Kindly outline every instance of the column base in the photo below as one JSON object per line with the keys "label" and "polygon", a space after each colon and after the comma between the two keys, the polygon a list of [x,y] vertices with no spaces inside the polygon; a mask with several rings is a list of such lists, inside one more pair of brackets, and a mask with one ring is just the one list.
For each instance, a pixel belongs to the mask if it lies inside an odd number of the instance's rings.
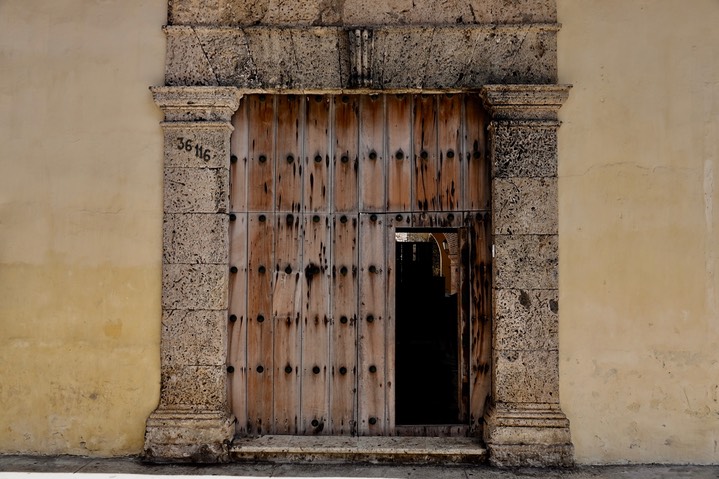
{"label": "column base", "polygon": [[144,460],[150,462],[174,463],[179,462],[206,463],[220,463],[229,461],[229,446],[234,435],[235,418],[225,411],[211,411],[176,409],[165,409],[159,408],[147,419],[143,455]]}
{"label": "column base", "polygon": [[516,403],[499,403],[494,405],[485,416],[484,439],[489,451],[489,463],[497,467],[570,467],[574,465],[573,455],[574,451],[570,436],[569,421],[561,410],[558,404]]}

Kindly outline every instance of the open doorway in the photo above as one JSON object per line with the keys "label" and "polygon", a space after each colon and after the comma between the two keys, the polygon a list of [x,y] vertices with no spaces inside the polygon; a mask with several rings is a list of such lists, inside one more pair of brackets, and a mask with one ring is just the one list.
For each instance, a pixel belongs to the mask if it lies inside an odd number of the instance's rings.
{"label": "open doorway", "polygon": [[464,344],[468,339],[467,322],[462,320],[460,304],[463,272],[457,229],[399,230],[395,236],[396,258],[396,422],[398,426],[421,426],[456,425],[467,424],[466,407],[468,400],[468,385],[464,382],[468,375],[465,353],[468,349]]}

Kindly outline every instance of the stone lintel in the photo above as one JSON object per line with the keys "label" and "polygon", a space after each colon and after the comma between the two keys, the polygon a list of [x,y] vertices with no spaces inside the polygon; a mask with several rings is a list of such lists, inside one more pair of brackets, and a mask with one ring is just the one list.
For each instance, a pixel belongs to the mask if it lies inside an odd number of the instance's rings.
{"label": "stone lintel", "polygon": [[143,456],[145,460],[153,462],[177,462],[208,463],[227,462],[229,458],[229,445],[234,433],[234,419],[228,412],[186,408],[169,408],[155,410],[147,420]]}
{"label": "stone lintel", "polygon": [[224,86],[156,86],[151,88],[154,101],[165,112],[165,121],[216,121],[229,122],[232,116],[239,106],[239,102],[242,96],[237,88]]}
{"label": "stone lintel", "polygon": [[557,120],[558,111],[568,97],[568,93],[571,86],[567,85],[538,85],[500,84],[498,85],[486,85],[481,88],[480,93],[486,108],[494,120]]}
{"label": "stone lintel", "polygon": [[573,466],[573,451],[568,420],[557,404],[527,403],[507,403],[501,402],[494,404],[485,417],[484,437],[489,450],[491,464],[500,467],[520,467]]}
{"label": "stone lintel", "polygon": [[315,91],[341,90],[354,87],[370,87],[379,91],[409,89],[452,90],[476,90],[486,84],[511,83],[551,84],[557,81],[556,40],[559,25],[552,23],[536,24],[486,25],[391,25],[338,27],[334,26],[250,26],[233,28],[200,26],[167,26],[165,30],[168,40],[165,81],[169,85],[193,85],[209,88],[226,85],[248,90]]}

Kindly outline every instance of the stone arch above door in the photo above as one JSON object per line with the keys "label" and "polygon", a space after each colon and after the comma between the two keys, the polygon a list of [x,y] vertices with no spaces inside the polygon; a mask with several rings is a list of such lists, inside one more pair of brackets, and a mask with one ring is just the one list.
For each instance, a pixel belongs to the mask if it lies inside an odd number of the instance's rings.
{"label": "stone arch above door", "polygon": [[480,95],[491,118],[487,136],[491,167],[491,227],[494,256],[492,274],[492,402],[485,414],[484,439],[490,451],[490,461],[498,465],[567,465],[573,461],[568,421],[559,407],[557,322],[558,318],[557,173],[557,112],[569,93],[566,86],[556,85],[556,15],[553,0],[471,2],[469,17],[460,6],[434,12],[428,2],[398,16],[392,1],[378,17],[360,20],[361,2],[339,2],[317,18],[314,2],[302,2],[306,10],[284,13],[270,2],[170,0],[165,86],[152,88],[155,101],[164,112],[165,153],[162,354],[161,403],[147,421],[145,456],[157,460],[188,460],[206,462],[226,460],[235,425],[228,407],[227,355],[228,290],[230,286],[229,241],[229,185],[231,117],[243,95],[253,93],[332,93],[351,89],[353,93],[392,92],[461,92]]}

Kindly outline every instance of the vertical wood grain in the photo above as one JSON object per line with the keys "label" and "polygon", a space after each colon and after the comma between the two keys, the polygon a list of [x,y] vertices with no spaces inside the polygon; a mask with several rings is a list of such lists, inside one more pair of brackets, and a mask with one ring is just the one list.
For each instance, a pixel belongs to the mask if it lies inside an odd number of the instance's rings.
{"label": "vertical wood grain", "polygon": [[357,353],[357,336],[356,332],[357,318],[358,284],[358,215],[341,215],[334,216],[332,235],[333,260],[331,282],[332,280],[332,323],[331,327],[330,396],[331,421],[330,433],[334,435],[349,435],[355,432],[356,405]]}
{"label": "vertical wood grain", "polygon": [[279,212],[297,212],[301,210],[303,177],[302,152],[302,137],[303,97],[294,95],[277,95],[276,168],[276,175],[275,210]]}
{"label": "vertical wood grain", "polygon": [[334,164],[332,202],[332,210],[336,212],[352,213],[357,211],[358,203],[359,134],[359,98],[355,95],[341,95],[334,97],[335,122],[333,132],[335,144],[333,158]]}
{"label": "vertical wood grain", "polygon": [[411,211],[412,199],[411,129],[412,123],[411,110],[413,101],[411,95],[386,95],[387,120],[386,133],[388,146],[387,177],[387,211]]}
{"label": "vertical wood grain", "polygon": [[[248,298],[247,369],[248,379],[247,383],[249,434],[266,434],[272,430],[273,419],[273,322],[269,320],[272,309],[272,275],[267,273],[273,262],[273,229],[272,219],[261,213],[248,214]],[[267,268],[265,273],[260,273],[260,266]]]}
{"label": "vertical wood grain", "polygon": [[462,153],[461,148],[461,133],[462,95],[439,95],[438,100],[438,140],[439,152],[437,168],[438,168],[437,209],[444,211],[455,211],[463,208],[461,177]]}
{"label": "vertical wood grain", "polygon": [[385,134],[384,95],[379,95],[361,96],[360,103],[360,143],[359,166],[360,198],[360,208],[362,212],[377,211],[383,211],[385,207],[385,156],[384,145]]}
{"label": "vertical wood grain", "polygon": [[299,373],[301,361],[301,312],[302,276],[301,272],[302,258],[302,225],[300,216],[292,213],[275,214],[275,259],[272,269],[266,273],[274,275],[273,288],[274,356],[274,421],[273,434],[297,434],[298,425],[300,402],[300,384]]}
{"label": "vertical wood grain", "polygon": [[413,132],[415,192],[416,210],[421,211],[435,211],[438,207],[438,181],[437,174],[439,166],[437,148],[437,111],[436,107],[437,101],[434,95],[415,95]]}
{"label": "vertical wood grain", "polygon": [[232,118],[232,123],[234,130],[231,136],[231,156],[237,160],[230,163],[230,211],[238,212],[247,210],[247,181],[249,154],[249,121],[247,108],[248,102],[247,97],[243,97],[240,101],[239,107]]}
{"label": "vertical wood grain", "polygon": [[385,409],[386,405],[385,382],[385,342],[386,338],[385,323],[386,319],[385,296],[387,287],[386,276],[386,255],[384,215],[374,214],[360,214],[360,243],[359,262],[360,294],[358,328],[358,432],[362,435],[383,435],[386,431]]}
{"label": "vertical wood grain", "polygon": [[330,228],[328,215],[314,214],[305,214],[304,219],[303,257],[304,261],[304,300],[302,322],[302,396],[300,429],[303,434],[309,435],[329,432],[329,347],[331,248]]}
{"label": "vertical wood grain", "polygon": [[237,267],[239,272],[230,275],[228,315],[228,336],[229,340],[228,365],[234,366],[234,373],[230,374],[229,387],[229,396],[231,410],[237,420],[236,427],[236,434],[246,434],[248,425],[247,416],[247,213],[235,214],[235,220],[230,222],[230,252],[229,257],[230,265]]}
{"label": "vertical wood grain", "polygon": [[491,193],[489,186],[489,164],[486,153],[485,140],[486,116],[481,104],[481,100],[472,96],[467,96],[465,102],[465,157],[467,161],[467,173],[465,185],[466,197],[466,210],[482,210],[489,209]]}
{"label": "vertical wood grain", "polygon": [[249,211],[269,211],[273,208],[274,198],[274,152],[275,130],[275,107],[276,97],[264,95],[248,96],[248,138],[249,159],[248,157],[247,206]]}
{"label": "vertical wood grain", "polygon": [[306,96],[306,108],[304,160],[305,175],[304,194],[304,210],[308,212],[329,212],[329,201],[331,196],[330,167],[330,147],[331,143],[330,128],[330,97],[319,95]]}

